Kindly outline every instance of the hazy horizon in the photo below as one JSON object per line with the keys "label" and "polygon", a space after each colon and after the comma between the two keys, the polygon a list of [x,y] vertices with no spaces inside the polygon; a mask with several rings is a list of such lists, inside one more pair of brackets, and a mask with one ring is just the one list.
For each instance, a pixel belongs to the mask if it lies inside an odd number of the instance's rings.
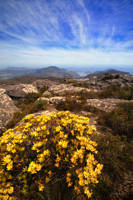
{"label": "hazy horizon", "polygon": [[117,66],[115,67],[124,66],[133,66],[133,1],[129,0],[76,0],[25,0],[21,1],[13,0],[0,0],[0,11],[1,15],[0,20],[0,68],[11,66],[45,66],[54,65],[62,68],[67,66],[80,68],[86,66]]}
{"label": "hazy horizon", "polygon": [[[88,72],[92,73],[98,71],[102,71],[106,70],[105,71],[109,69],[113,69],[125,72],[130,72],[128,73],[133,74],[133,67],[131,66],[110,66],[112,65],[108,66],[110,65],[106,66],[102,66],[98,65],[100,66],[84,66],[80,67],[80,66],[75,67],[63,66],[55,66],[58,67],[61,69],[66,69],[68,71],[74,71],[80,74],[80,75],[84,75],[84,73]],[[10,68],[19,68],[34,69],[39,69],[49,67],[54,65],[49,65],[47,66],[38,66],[40,67],[36,66],[16,66],[18,67],[13,66],[9,66],[1,68],[0,69],[0,70],[4,70]]]}

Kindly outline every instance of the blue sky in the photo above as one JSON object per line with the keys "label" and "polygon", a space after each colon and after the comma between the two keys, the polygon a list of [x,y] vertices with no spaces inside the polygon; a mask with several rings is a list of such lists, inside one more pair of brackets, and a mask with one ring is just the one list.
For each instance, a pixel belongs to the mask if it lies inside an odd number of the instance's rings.
{"label": "blue sky", "polygon": [[96,66],[100,68],[100,66],[117,66],[133,68],[133,0],[0,0],[0,67],[16,66],[37,67],[46,67],[52,65],[62,67],[66,67],[79,68],[83,67]]}

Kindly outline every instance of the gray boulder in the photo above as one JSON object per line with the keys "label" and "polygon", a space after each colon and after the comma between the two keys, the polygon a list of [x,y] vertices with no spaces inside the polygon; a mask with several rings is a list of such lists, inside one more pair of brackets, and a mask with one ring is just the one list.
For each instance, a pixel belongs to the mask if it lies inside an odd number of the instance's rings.
{"label": "gray boulder", "polygon": [[59,94],[57,95],[68,93],[66,92],[76,93],[74,92],[79,92],[83,90],[88,91],[90,91],[90,89],[83,88],[79,87],[75,87],[71,85],[67,84],[62,84],[58,85],[52,85],[51,88],[50,86],[48,90],[50,93]]}
{"label": "gray boulder", "polygon": [[8,96],[12,97],[21,98],[25,96],[25,94],[35,92],[33,93],[38,93],[38,91],[35,86],[34,86],[31,84],[20,84],[16,85],[8,85],[4,87],[6,89]]}
{"label": "gray boulder", "polygon": [[66,100],[66,98],[64,97],[55,96],[57,97],[53,97],[49,99],[49,103],[54,104],[58,104],[58,103]]}
{"label": "gray boulder", "polygon": [[37,80],[33,82],[33,86],[34,86],[39,90],[45,86],[48,87],[50,86],[60,84],[56,81],[52,81],[47,79],[42,80],[38,79],[40,80]]}
{"label": "gray boulder", "polygon": [[45,102],[49,103],[49,98],[43,97],[41,97],[37,99],[36,102],[41,101],[47,101]]}
{"label": "gray boulder", "polygon": [[104,99],[88,99],[86,104],[89,106],[95,107],[98,108],[98,109],[106,112],[110,112],[115,109],[115,108],[117,104],[118,103],[133,102],[133,100],[129,100],[117,99],[111,98],[108,98]]}
{"label": "gray boulder", "polygon": [[7,124],[12,118],[14,114],[14,112],[20,111],[19,110],[14,104],[13,100],[6,94],[6,90],[4,89],[0,89],[0,128],[2,128],[6,126]]}

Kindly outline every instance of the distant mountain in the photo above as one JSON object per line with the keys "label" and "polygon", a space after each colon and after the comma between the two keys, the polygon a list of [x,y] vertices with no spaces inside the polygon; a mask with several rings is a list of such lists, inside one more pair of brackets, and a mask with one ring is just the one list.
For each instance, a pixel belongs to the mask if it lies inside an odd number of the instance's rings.
{"label": "distant mountain", "polygon": [[4,79],[12,78],[22,76],[31,75],[35,75],[39,77],[54,77],[59,78],[63,77],[67,75],[71,77],[72,78],[79,78],[80,76],[80,75],[73,71],[68,71],[64,69],[61,69],[55,66],[51,66],[49,67],[38,69],[31,69],[23,67],[20,68],[16,67],[8,67],[7,69],[1,70],[0,71],[0,78],[1,80]]}
{"label": "distant mountain", "polygon": [[124,74],[122,75],[131,74],[128,72],[126,72],[113,69],[110,69],[102,71],[97,71],[93,73],[87,75],[85,78],[89,78],[95,76],[101,76],[105,74]]}
{"label": "distant mountain", "polygon": [[92,73],[89,71],[88,71],[83,74],[86,76],[90,74]]}
{"label": "distant mountain", "polygon": [[67,75],[71,77],[72,78],[76,78],[80,77],[80,75],[73,71],[68,71],[64,69],[61,69],[55,66],[51,66],[49,67],[48,67],[36,70],[37,71],[33,74],[40,76],[41,77],[55,77],[59,78],[63,77]]}

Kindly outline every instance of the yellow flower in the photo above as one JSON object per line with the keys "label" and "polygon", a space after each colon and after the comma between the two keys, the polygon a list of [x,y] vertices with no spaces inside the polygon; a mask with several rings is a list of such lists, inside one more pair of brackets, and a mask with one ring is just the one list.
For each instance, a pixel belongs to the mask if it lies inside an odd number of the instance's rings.
{"label": "yellow flower", "polygon": [[44,184],[43,186],[40,182],[39,185],[39,191],[43,191],[44,187]]}
{"label": "yellow flower", "polygon": [[13,167],[13,162],[11,161],[7,166],[7,170],[11,170]]}
{"label": "yellow flower", "polygon": [[45,181],[46,179],[46,183],[48,183],[50,180],[50,178],[46,177]]}
{"label": "yellow flower", "polygon": [[37,171],[40,171],[42,167],[40,164],[38,164],[33,161],[29,164],[28,171],[29,172],[31,172],[31,174],[37,173]]}
{"label": "yellow flower", "polygon": [[57,131],[55,132],[59,132],[61,130],[61,126],[57,126],[55,130]]}
{"label": "yellow flower", "polygon": [[9,195],[10,194],[14,192],[14,188],[12,187],[11,186],[8,190]]}

